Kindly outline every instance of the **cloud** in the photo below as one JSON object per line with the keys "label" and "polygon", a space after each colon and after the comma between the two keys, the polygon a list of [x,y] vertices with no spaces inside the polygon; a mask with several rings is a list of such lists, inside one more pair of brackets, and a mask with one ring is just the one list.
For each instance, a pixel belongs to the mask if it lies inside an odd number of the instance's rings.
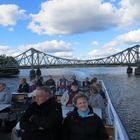
{"label": "cloud", "polygon": [[71,53],[73,52],[72,43],[66,42],[65,42],[62,40],[50,40],[52,41],[47,41],[41,42],[34,44],[22,45],[18,46],[15,48],[13,48],[9,46],[2,46],[1,44],[0,49],[0,55],[1,55],[5,54],[10,56],[13,55],[11,56],[16,56],[31,48],[33,48],[46,53],[49,54],[60,57],[71,58],[73,54]]}
{"label": "cloud", "polygon": [[0,7],[0,25],[5,26],[12,26],[16,25],[17,20],[22,19],[26,17],[25,12],[25,10],[19,8],[17,5],[13,4],[1,4]]}
{"label": "cloud", "polygon": [[55,56],[63,58],[72,59],[73,57],[73,56],[72,52],[55,52],[54,55]]}
{"label": "cloud", "polygon": [[17,48],[21,51],[24,51],[30,49],[30,48],[34,48],[41,51],[48,53],[65,52],[69,52],[73,51],[72,46],[72,44],[70,43],[65,42],[62,40],[57,41],[59,40],[50,40],[52,41],[47,41],[41,42],[34,44],[22,45]]}
{"label": "cloud", "polygon": [[111,47],[125,45],[133,45],[140,44],[140,29],[136,30],[129,31],[128,33],[127,33],[119,35],[113,40],[103,46],[106,47]]}
{"label": "cloud", "polygon": [[41,9],[39,13],[35,14],[31,14],[31,16],[32,20],[28,26],[28,28],[32,30],[32,31],[41,35],[43,34],[56,35],[74,34],[79,33],[93,31],[101,31],[109,29],[118,25],[118,18],[117,10],[111,3],[107,2],[103,2],[99,0],[72,0],[74,1],[68,0],[50,0],[52,1],[48,1],[41,4]]}
{"label": "cloud", "polygon": [[115,2],[117,0],[110,0],[110,2]]}
{"label": "cloud", "polygon": [[103,48],[96,50],[98,49],[95,49],[88,53],[88,56],[92,59],[103,58],[117,53],[121,51],[122,50],[118,48],[108,47],[101,47]]}
{"label": "cloud", "polygon": [[140,0],[121,0],[120,4],[121,6],[120,10],[119,8],[120,16],[122,17],[120,23],[119,27],[120,26],[124,26],[139,25],[140,23],[140,14],[139,10],[140,4]]}
{"label": "cloud", "polygon": [[11,27],[10,26],[9,31],[13,32],[11,31],[14,31],[14,29],[15,28]]}
{"label": "cloud", "polygon": [[13,49],[9,46],[4,45],[0,45],[0,55],[4,55],[11,56],[11,54],[14,55],[15,53],[14,49]]}
{"label": "cloud", "polygon": [[73,0],[75,1],[67,0],[50,0],[52,1],[47,1],[41,4],[41,8],[39,12],[39,13],[30,15],[32,20],[29,24],[28,27],[30,29],[34,32],[40,35],[58,35],[75,34],[80,33],[89,32],[93,31],[94,32],[107,30],[111,28],[123,27],[127,27],[131,26],[138,25],[140,24],[140,14],[139,10],[140,4],[140,0],[120,0],[120,2],[118,2],[114,0],[110,0],[110,2],[106,2],[102,0]]}
{"label": "cloud", "polygon": [[[111,28],[138,25],[140,24],[140,14],[139,10],[140,4],[140,0],[122,0],[118,2],[114,0],[110,0],[109,2],[105,2],[104,0],[73,0],[75,1],[67,0],[52,0],[41,3],[41,8],[39,12],[35,14],[30,14],[31,20],[31,21],[28,26],[28,28],[32,30],[34,32],[41,35],[59,35],[74,34],[88,32],[94,32],[107,30]],[[0,25],[3,26],[11,26],[9,27],[16,25],[17,21],[21,19],[27,18],[26,11],[22,9],[18,6],[14,4],[1,4],[0,7]]]}
{"label": "cloud", "polygon": [[134,30],[130,31],[127,33],[116,36],[114,39],[106,44],[103,45],[101,49],[97,50],[99,49],[95,49],[88,53],[88,56],[92,58],[100,58],[112,55],[117,53],[123,50],[119,49],[119,46],[125,45],[126,46],[130,46],[130,45],[132,46],[138,44],[140,44],[140,29],[137,30]]}
{"label": "cloud", "polygon": [[95,46],[99,45],[99,42],[98,41],[94,41],[91,43],[94,47]]}

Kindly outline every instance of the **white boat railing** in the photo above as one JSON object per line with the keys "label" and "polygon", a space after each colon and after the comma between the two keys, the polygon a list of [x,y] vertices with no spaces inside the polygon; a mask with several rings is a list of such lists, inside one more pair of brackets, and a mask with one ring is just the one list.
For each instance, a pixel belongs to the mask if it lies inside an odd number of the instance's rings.
{"label": "white boat railing", "polygon": [[108,100],[107,108],[107,112],[109,116],[108,117],[108,122],[109,124],[114,126],[115,130],[115,140],[129,140],[128,134],[127,134],[125,129],[124,126],[123,126],[121,121],[112,103],[106,88],[103,81],[101,80],[100,80],[102,84],[103,91],[104,91]]}

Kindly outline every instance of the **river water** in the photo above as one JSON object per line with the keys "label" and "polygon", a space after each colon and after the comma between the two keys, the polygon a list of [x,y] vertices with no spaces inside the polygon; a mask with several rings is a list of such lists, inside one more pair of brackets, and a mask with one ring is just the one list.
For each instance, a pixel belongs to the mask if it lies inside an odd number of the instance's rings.
{"label": "river water", "polygon": [[[42,74],[45,80],[47,77],[47,75],[51,75],[57,79],[62,75],[66,75],[68,77],[74,74],[80,79],[85,79],[83,78],[88,77],[91,79],[92,77],[96,77],[103,80],[111,98],[114,105],[129,135],[131,140],[140,140],[140,89],[140,76],[131,75],[127,75],[126,72],[126,67],[100,67],[96,68],[69,68],[49,69],[42,69]],[[18,87],[20,78],[27,77],[29,83],[31,81],[30,80],[28,76],[29,74],[29,70],[21,70],[19,76],[6,78],[0,78],[0,81],[6,82],[8,86],[13,87],[11,88],[11,92],[15,91]]]}

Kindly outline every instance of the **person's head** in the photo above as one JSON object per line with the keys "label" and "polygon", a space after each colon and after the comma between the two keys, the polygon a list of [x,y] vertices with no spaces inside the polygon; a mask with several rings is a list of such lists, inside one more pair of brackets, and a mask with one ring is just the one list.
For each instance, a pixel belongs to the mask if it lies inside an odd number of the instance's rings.
{"label": "person's head", "polygon": [[71,90],[75,92],[76,90],[77,92],[79,88],[78,85],[79,84],[73,83],[71,85]]}
{"label": "person's head", "polygon": [[52,75],[50,75],[49,74],[48,79],[52,79]]}
{"label": "person's head", "polygon": [[78,109],[79,110],[82,112],[83,112],[87,111],[88,107],[88,97],[84,94],[81,92],[80,92],[76,95],[75,96],[73,99],[73,103]]}
{"label": "person's head", "polygon": [[89,78],[87,77],[86,76],[85,81],[89,81]]}
{"label": "person's head", "polygon": [[64,75],[61,75],[60,79],[65,79]]}
{"label": "person's head", "polygon": [[1,92],[6,88],[6,84],[4,83],[0,83],[0,92]]}
{"label": "person's head", "polygon": [[26,78],[22,78],[20,81],[21,84],[25,84],[26,82]]}
{"label": "person's head", "polygon": [[91,80],[91,84],[96,83],[97,83],[97,79],[98,81],[97,77],[95,77]]}
{"label": "person's head", "polygon": [[93,85],[91,85],[90,88],[90,94],[92,95],[100,93],[99,92],[99,87],[95,84]]}
{"label": "person's head", "polygon": [[37,82],[34,78],[32,81],[32,85],[36,85],[37,83]]}
{"label": "person's head", "polygon": [[43,86],[44,87],[39,87],[34,91],[35,93],[35,98],[36,96],[35,101],[36,101],[38,105],[40,105],[48,100],[52,97],[53,97],[51,90],[47,87]]}
{"label": "person's head", "polygon": [[76,76],[74,75],[72,75],[71,78],[71,80],[76,80]]}
{"label": "person's head", "polygon": [[44,80],[44,79],[41,75],[39,79],[42,81]]}

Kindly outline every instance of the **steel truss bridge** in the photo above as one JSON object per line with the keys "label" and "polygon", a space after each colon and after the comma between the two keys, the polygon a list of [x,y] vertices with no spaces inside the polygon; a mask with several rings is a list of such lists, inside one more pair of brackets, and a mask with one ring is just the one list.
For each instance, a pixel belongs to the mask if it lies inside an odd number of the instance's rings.
{"label": "steel truss bridge", "polygon": [[[21,69],[33,69],[38,67],[41,68],[53,68],[58,67],[56,68],[63,67],[79,67],[104,66],[118,66],[116,65],[125,66],[139,66],[140,64],[140,45],[136,45],[132,47],[113,55],[106,57],[97,59],[85,60],[69,59],[57,57],[40,51],[33,48],[30,49],[15,57],[18,63],[18,65],[17,67]],[[4,69],[16,66],[14,63],[9,61],[5,64],[0,64],[0,68],[3,69]]]}

